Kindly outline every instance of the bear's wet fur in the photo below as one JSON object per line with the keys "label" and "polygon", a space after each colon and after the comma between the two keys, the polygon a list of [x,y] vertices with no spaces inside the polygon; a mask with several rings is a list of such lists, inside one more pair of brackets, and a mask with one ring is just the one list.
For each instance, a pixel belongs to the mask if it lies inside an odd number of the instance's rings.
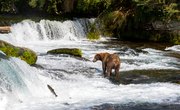
{"label": "bear's wet fur", "polygon": [[95,62],[99,60],[102,62],[102,66],[104,77],[110,77],[112,73],[112,69],[115,69],[115,75],[117,76],[115,76],[118,81],[119,77],[120,72],[119,74],[120,64],[121,62],[119,56],[116,54],[111,54],[106,52],[104,53],[97,53],[94,57],[93,62]]}

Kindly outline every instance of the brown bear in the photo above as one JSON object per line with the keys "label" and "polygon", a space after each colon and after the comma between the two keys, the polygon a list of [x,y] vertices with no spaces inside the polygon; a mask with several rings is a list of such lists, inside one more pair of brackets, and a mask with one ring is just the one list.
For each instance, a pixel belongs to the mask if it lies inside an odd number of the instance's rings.
{"label": "brown bear", "polygon": [[112,69],[116,69],[115,70],[116,79],[119,79],[119,75],[120,63],[120,59],[118,55],[116,54],[112,54],[105,52],[107,53],[99,53],[94,56],[93,62],[95,62],[99,60],[102,62],[102,67],[104,76],[106,77],[110,77],[110,76],[112,73]]}

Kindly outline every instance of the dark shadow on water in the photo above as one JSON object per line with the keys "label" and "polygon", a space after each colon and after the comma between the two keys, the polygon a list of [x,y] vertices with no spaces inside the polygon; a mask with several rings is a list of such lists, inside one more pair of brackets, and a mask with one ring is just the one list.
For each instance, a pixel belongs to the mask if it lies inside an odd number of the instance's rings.
{"label": "dark shadow on water", "polygon": [[114,74],[108,79],[114,84],[118,84],[116,85],[121,84],[147,84],[159,82],[164,82],[180,84],[180,71],[178,70],[133,70],[131,71],[125,71],[120,73],[120,78],[117,80],[115,80],[115,76]]}
{"label": "dark shadow on water", "polygon": [[125,104],[111,104],[107,103],[105,104],[99,105],[88,108],[86,109],[89,110],[180,110],[180,104],[165,104],[149,103],[143,103],[137,104],[133,103]]}
{"label": "dark shadow on water", "polygon": [[4,54],[0,52],[0,60],[1,58],[4,59],[8,59],[8,57]]}

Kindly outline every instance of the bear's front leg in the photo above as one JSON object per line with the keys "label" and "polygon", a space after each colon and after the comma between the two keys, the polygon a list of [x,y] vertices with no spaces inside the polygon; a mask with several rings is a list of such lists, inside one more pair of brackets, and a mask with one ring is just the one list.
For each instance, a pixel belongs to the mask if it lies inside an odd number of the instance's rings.
{"label": "bear's front leg", "polygon": [[105,78],[106,72],[106,67],[105,63],[102,63],[102,67],[104,76]]}
{"label": "bear's front leg", "polygon": [[118,65],[115,69],[115,76],[116,74],[115,79],[118,80],[119,80],[120,76],[119,69],[120,69],[120,65]]}

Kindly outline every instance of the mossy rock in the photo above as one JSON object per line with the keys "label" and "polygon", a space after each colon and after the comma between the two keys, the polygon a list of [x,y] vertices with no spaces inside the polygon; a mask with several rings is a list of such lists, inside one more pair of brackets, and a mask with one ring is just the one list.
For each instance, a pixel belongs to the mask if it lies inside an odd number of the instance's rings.
{"label": "mossy rock", "polygon": [[20,59],[25,61],[29,64],[31,65],[35,64],[37,60],[37,56],[35,52],[27,48],[13,46],[13,45],[4,41],[0,40],[0,50],[5,53],[8,57],[16,57],[20,58]]}
{"label": "mossy rock", "polygon": [[74,48],[59,48],[61,49],[56,49],[48,51],[47,53],[50,54],[66,54],[75,56],[80,57],[82,57],[82,51],[80,49]]}

